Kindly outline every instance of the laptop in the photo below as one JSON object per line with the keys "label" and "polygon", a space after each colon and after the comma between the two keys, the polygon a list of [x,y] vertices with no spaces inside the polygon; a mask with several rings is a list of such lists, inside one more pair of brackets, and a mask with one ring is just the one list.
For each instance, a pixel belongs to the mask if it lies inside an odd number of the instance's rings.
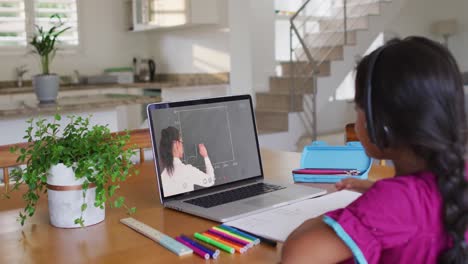
{"label": "laptop", "polygon": [[251,95],[239,95],[186,101],[155,103],[147,106],[148,119],[152,142],[155,166],[161,203],[165,207],[220,222],[225,222],[263,211],[325,194],[325,190],[299,185],[274,183],[264,179]]}

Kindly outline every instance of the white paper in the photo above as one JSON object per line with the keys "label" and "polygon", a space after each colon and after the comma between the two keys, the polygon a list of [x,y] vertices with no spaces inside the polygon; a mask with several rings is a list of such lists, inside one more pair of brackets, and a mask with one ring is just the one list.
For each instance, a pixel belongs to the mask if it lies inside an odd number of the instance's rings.
{"label": "white paper", "polygon": [[345,207],[358,198],[362,194],[351,191],[345,190],[326,195],[316,198],[309,199],[267,211],[263,212],[225,223],[226,225],[234,227],[265,238],[281,242],[284,242],[290,233],[306,220],[319,216],[329,211]]}

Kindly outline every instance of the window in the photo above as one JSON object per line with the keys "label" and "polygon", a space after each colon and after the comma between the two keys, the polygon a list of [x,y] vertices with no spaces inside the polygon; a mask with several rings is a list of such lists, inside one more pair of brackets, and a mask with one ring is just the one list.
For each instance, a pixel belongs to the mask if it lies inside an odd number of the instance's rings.
{"label": "window", "polygon": [[59,14],[65,27],[71,27],[57,39],[60,41],[61,46],[76,46],[79,44],[78,23],[77,0],[0,0],[0,47],[26,47],[27,43],[31,38],[33,33],[36,32],[35,25],[41,26],[46,30],[50,29],[53,25],[50,21],[50,16],[54,14]]}
{"label": "window", "polygon": [[34,24],[41,26],[47,30],[54,26],[50,24],[50,16],[54,14],[59,14],[65,24],[64,27],[70,27],[70,29],[60,36],[59,36],[58,40],[63,44],[67,45],[78,45],[79,41],[78,36],[78,26],[77,9],[76,0],[34,0]]}
{"label": "window", "polygon": [[26,46],[26,25],[25,6],[23,0],[0,0],[0,46]]}

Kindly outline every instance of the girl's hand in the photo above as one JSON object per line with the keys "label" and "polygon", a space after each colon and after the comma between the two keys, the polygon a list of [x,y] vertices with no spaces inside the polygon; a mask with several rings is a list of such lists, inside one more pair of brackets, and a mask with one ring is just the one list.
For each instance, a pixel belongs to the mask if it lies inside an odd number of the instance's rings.
{"label": "girl's hand", "polygon": [[338,190],[348,189],[363,193],[367,191],[372,186],[374,182],[367,180],[363,180],[351,178],[346,178],[341,181],[336,183],[335,186]]}
{"label": "girl's hand", "polygon": [[208,157],[208,154],[206,148],[204,144],[198,144],[199,151],[200,155],[204,158]]}

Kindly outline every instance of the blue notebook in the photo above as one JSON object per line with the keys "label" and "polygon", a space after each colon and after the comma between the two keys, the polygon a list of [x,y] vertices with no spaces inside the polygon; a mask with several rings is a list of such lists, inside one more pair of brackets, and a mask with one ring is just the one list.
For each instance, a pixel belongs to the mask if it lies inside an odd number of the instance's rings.
{"label": "blue notebook", "polygon": [[319,174],[293,173],[293,178],[295,182],[307,182],[330,183],[334,183],[349,177],[359,179],[367,179],[372,163],[372,159],[366,155],[364,148],[360,142],[349,142],[343,146],[331,146],[322,141],[315,141],[310,145],[306,146],[303,151],[301,158],[301,167],[296,170],[305,169],[342,169],[351,170],[358,173],[353,173],[348,175],[340,174]]}

